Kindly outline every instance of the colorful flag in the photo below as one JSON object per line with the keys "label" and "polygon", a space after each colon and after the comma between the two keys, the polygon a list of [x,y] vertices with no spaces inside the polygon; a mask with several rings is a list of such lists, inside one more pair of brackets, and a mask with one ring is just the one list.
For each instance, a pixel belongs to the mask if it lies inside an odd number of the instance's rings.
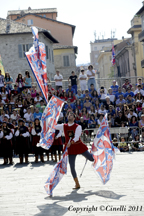
{"label": "colorful flag", "polygon": [[4,67],[3,67],[1,55],[0,56],[0,66],[1,74],[5,76],[5,74]]}
{"label": "colorful flag", "polygon": [[30,27],[32,28],[32,32],[34,36],[34,40],[33,44],[34,44],[30,49],[29,51],[25,53],[27,60],[35,77],[41,91],[47,103],[48,103],[48,89],[47,80],[46,63],[46,56],[45,45],[43,43],[39,42],[38,31],[39,30],[35,27]]}
{"label": "colorful flag", "polygon": [[56,125],[62,108],[64,103],[64,101],[59,98],[52,96],[52,97],[44,111],[41,119],[42,125],[42,129],[40,141],[37,145],[39,147],[41,147],[48,150],[51,146],[53,142],[55,133],[55,125]]}
{"label": "colorful flag", "polygon": [[63,175],[67,173],[67,169],[68,153],[67,148],[66,148],[61,160],[56,164],[49,177],[46,182],[44,187],[48,195],[52,195],[52,192],[57,185],[60,181],[62,179]]}
{"label": "colorful flag", "polygon": [[94,162],[92,165],[92,166],[104,184],[110,179],[110,175],[113,165],[113,159],[115,155],[115,148],[112,143],[111,138],[110,132],[107,119],[107,114],[106,114],[103,119],[99,128],[96,136],[92,145],[91,153],[92,153],[94,158]]}
{"label": "colorful flag", "polygon": [[112,65],[115,65],[115,55],[114,44],[112,47]]}

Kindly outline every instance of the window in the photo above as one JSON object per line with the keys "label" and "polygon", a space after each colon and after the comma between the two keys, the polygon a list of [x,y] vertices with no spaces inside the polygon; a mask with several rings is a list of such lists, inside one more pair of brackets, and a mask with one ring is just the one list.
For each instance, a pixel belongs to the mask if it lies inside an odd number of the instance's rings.
{"label": "window", "polygon": [[47,45],[46,47],[46,59],[49,59],[49,54],[48,50],[49,50]]}
{"label": "window", "polygon": [[34,45],[32,44],[19,44],[18,46],[19,58],[25,58],[25,52],[29,51],[29,49]]}
{"label": "window", "polygon": [[33,25],[33,19],[29,19],[28,21],[27,19],[27,24],[29,25]]}
{"label": "window", "polygon": [[69,61],[69,56],[63,56],[64,65],[65,67],[70,66]]}

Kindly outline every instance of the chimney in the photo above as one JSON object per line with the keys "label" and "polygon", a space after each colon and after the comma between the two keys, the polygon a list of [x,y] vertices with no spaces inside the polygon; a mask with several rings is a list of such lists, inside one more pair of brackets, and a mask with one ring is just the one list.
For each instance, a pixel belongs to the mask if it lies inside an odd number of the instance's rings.
{"label": "chimney", "polygon": [[122,36],[122,40],[124,41],[124,36]]}

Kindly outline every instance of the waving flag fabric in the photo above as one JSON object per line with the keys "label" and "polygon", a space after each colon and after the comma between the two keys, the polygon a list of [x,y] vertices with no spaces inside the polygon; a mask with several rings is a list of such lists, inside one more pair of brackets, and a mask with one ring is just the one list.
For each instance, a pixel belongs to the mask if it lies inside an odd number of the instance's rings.
{"label": "waving flag fabric", "polygon": [[54,168],[46,182],[44,187],[48,195],[52,195],[52,192],[57,185],[60,181],[62,179],[63,175],[67,173],[67,168],[68,154],[67,147],[66,149],[61,160],[56,164]]}
{"label": "waving flag fabric", "polygon": [[34,36],[34,44],[30,49],[29,51],[25,53],[27,60],[29,64],[37,82],[42,93],[47,103],[48,103],[48,89],[47,80],[46,63],[46,56],[45,45],[43,43],[39,42],[38,33],[38,29],[35,27],[30,27],[32,28],[32,32]]}
{"label": "waving flag fabric", "polygon": [[53,142],[55,133],[55,125],[56,125],[62,108],[64,103],[64,101],[54,96],[52,96],[52,97],[44,111],[41,119],[42,123],[42,129],[40,141],[37,145],[39,148],[39,146],[43,148],[48,150],[51,146]]}
{"label": "waving flag fabric", "polygon": [[112,47],[112,65],[115,65],[115,55],[114,44]]}
{"label": "waving flag fabric", "polygon": [[96,173],[98,173],[98,175],[104,184],[110,179],[110,175],[113,165],[113,159],[115,155],[115,147],[114,147],[112,142],[111,139],[109,127],[108,128],[107,114],[106,114],[102,121],[99,129],[92,145],[91,154],[92,152],[95,161],[94,161],[93,165],[92,165]]}

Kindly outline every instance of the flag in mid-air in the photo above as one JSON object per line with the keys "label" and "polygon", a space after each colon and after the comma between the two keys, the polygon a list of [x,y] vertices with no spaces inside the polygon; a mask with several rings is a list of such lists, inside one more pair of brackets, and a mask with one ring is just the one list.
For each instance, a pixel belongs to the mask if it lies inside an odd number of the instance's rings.
{"label": "flag in mid-air", "polygon": [[0,57],[0,67],[1,73],[4,77],[5,76],[4,65],[3,67],[2,61],[1,54]]}
{"label": "flag in mid-air", "polygon": [[56,164],[54,168],[50,174],[50,175],[45,184],[44,187],[48,195],[52,195],[52,193],[54,189],[60,181],[62,179],[63,175],[67,173],[67,169],[68,153],[67,148],[66,148],[64,153],[60,161]]}
{"label": "flag in mid-air", "polygon": [[113,159],[115,155],[115,148],[112,143],[111,138],[110,132],[107,119],[107,114],[106,114],[103,119],[99,128],[96,136],[92,145],[91,153],[92,153],[94,158],[94,162],[92,165],[92,166],[104,184],[110,179],[110,175],[113,165]]}
{"label": "flag in mid-air", "polygon": [[115,65],[115,55],[114,44],[112,47],[112,65]]}
{"label": "flag in mid-air", "polygon": [[39,43],[38,30],[36,27],[31,27],[34,38],[33,46],[31,47],[29,51],[25,53],[27,60],[29,64],[37,82],[42,93],[44,98],[48,104],[48,87],[47,80],[46,63],[46,57],[45,44],[40,42]]}
{"label": "flag in mid-air", "polygon": [[53,96],[52,97],[44,111],[41,120],[42,124],[42,128],[40,140],[38,144],[36,145],[39,147],[41,147],[47,150],[50,148],[54,140],[55,132],[55,125],[56,125],[64,103],[64,101],[57,97]]}

